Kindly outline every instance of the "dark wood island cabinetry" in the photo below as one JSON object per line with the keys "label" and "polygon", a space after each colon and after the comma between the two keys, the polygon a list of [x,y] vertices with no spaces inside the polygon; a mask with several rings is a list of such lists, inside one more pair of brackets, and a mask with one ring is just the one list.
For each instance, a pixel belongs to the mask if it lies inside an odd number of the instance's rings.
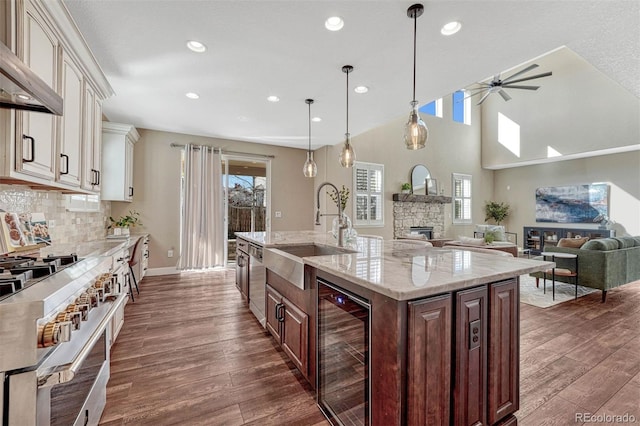
{"label": "dark wood island cabinetry", "polygon": [[[270,261],[283,275],[274,272],[266,261],[267,274],[267,328],[303,375],[316,388],[318,404],[332,424],[393,425],[497,425],[518,424],[514,413],[519,409],[519,303],[518,276],[552,267],[552,262],[497,256],[454,248],[423,247],[405,242],[359,237],[350,251],[328,250],[333,242],[323,232],[247,234],[251,242],[265,244],[265,257],[279,255]],[[293,268],[281,268],[280,260]]]}
{"label": "dark wood island cabinetry", "polygon": [[[369,400],[371,425],[484,425],[515,421],[514,414],[518,409],[519,345],[518,305],[518,284],[515,278],[417,300],[399,301],[391,299],[321,271],[316,271],[317,277],[367,300],[371,306],[370,324],[369,365],[364,360],[362,368],[370,370],[370,391]],[[322,373],[320,364],[318,374]]]}

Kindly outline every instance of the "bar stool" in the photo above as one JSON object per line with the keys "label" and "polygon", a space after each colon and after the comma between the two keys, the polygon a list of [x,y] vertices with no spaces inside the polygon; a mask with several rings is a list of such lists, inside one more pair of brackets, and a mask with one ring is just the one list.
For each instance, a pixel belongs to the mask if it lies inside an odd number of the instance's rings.
{"label": "bar stool", "polygon": [[573,279],[575,287],[575,299],[577,299],[578,289],[578,257],[574,254],[555,252],[542,252],[543,259],[548,261],[550,256],[552,262],[556,262],[556,259],[566,259],[568,262],[573,260],[573,269],[565,268],[559,268],[555,267],[544,271],[543,276],[544,279],[543,284],[543,291],[546,295],[546,284],[547,274],[552,274],[552,300],[555,300],[555,277],[558,276],[570,277]]}

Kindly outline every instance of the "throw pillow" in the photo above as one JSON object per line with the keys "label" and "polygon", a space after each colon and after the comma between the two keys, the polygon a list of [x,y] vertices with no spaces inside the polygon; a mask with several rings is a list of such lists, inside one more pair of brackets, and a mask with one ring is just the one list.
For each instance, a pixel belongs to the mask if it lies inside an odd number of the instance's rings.
{"label": "throw pillow", "polygon": [[472,245],[484,245],[485,243],[484,239],[482,238],[472,238],[464,236],[459,236],[458,239],[461,243]]}
{"label": "throw pillow", "polygon": [[576,238],[561,238],[558,242],[557,246],[559,247],[578,248],[582,247],[589,239],[589,237],[578,237]]}
{"label": "throw pillow", "polygon": [[494,225],[490,225],[488,231],[488,232],[492,232],[494,235],[494,241],[506,241],[505,228],[504,226]]}
{"label": "throw pillow", "polygon": [[602,239],[594,239],[587,242],[580,249],[593,250],[598,250],[602,251],[615,250],[619,248],[619,242],[612,238],[604,238]]}

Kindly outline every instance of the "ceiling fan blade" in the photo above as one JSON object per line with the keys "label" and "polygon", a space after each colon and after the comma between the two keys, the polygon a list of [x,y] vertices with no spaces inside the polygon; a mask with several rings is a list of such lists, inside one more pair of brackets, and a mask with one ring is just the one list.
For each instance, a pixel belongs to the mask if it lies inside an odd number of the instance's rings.
{"label": "ceiling fan blade", "polygon": [[532,90],[536,90],[540,88],[540,86],[530,86],[516,85],[506,84],[508,85],[503,85],[504,88],[513,89],[519,89]]}
{"label": "ceiling fan blade", "polygon": [[518,72],[503,80],[503,83],[509,81],[510,81],[514,78],[529,71],[538,67],[540,65],[536,64],[533,64],[529,66]]}
{"label": "ceiling fan blade", "polygon": [[[552,72],[547,72],[545,73],[544,73],[520,79],[514,80],[508,82],[509,84],[521,82],[534,79],[550,76],[552,75]],[[503,84],[505,83],[503,80]]]}
{"label": "ceiling fan blade", "polygon": [[481,105],[491,93],[489,90],[488,92],[484,94],[484,95],[476,105]]}
{"label": "ceiling fan blade", "polygon": [[504,101],[508,101],[512,99],[511,98],[504,90],[500,89],[498,93],[501,95],[504,100]]}

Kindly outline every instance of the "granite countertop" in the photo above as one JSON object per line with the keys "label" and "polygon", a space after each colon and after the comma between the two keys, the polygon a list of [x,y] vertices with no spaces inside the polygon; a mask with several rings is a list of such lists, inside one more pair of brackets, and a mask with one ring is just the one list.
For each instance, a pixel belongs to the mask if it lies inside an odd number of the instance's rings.
{"label": "granite countertop", "polygon": [[119,250],[132,247],[138,239],[148,234],[132,235],[128,238],[109,238],[79,243],[58,244],[54,243],[50,246],[40,249],[40,255],[44,257],[48,255],[64,255],[72,253],[76,254],[81,258],[85,258],[93,256],[110,256]]}
{"label": "granite countertop", "polygon": [[[449,292],[506,279],[551,267],[554,263],[522,258],[508,257],[470,251],[453,247],[438,248],[421,246],[410,240],[385,240],[379,237],[359,237],[353,242],[345,247],[357,252],[324,256],[302,257],[303,262],[320,270],[334,275],[397,300],[409,300]],[[336,246],[336,240],[330,234],[312,231],[286,231],[274,232],[235,233],[239,237],[267,248],[277,248],[278,246],[314,243],[324,245]]]}

